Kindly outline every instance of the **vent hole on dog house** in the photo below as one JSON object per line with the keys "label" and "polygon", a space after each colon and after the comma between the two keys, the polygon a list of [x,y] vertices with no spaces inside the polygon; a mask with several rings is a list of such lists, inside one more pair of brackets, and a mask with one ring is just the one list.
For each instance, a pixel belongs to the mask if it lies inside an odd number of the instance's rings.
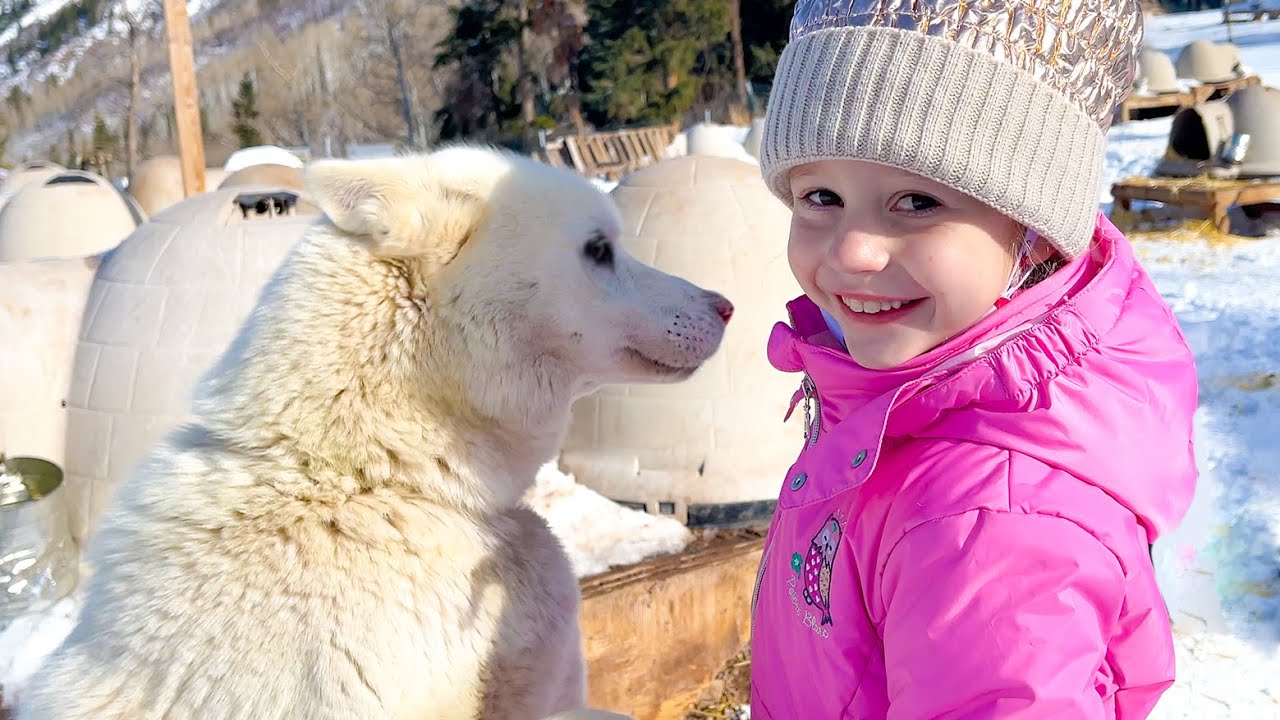
{"label": "vent hole on dog house", "polygon": [[285,215],[291,213],[298,201],[298,194],[281,190],[280,192],[258,193],[248,193],[237,195],[234,201],[240,210],[243,217]]}
{"label": "vent hole on dog house", "polygon": [[72,184],[97,185],[98,183],[92,178],[76,174],[65,173],[53,177],[44,183],[46,187],[55,185]]}
{"label": "vent hole on dog house", "polygon": [[658,506],[659,513],[665,515],[674,515],[676,511],[675,502],[660,502]]}

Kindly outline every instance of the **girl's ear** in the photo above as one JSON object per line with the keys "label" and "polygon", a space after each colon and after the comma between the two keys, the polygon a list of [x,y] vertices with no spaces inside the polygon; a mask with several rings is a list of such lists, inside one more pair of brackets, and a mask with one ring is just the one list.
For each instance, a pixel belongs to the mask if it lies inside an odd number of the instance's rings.
{"label": "girl's ear", "polygon": [[1055,258],[1059,253],[1050,242],[1035,231],[1018,224],[1022,236],[1018,247],[1025,243],[1028,246],[1026,256],[1031,265],[1038,265]]}

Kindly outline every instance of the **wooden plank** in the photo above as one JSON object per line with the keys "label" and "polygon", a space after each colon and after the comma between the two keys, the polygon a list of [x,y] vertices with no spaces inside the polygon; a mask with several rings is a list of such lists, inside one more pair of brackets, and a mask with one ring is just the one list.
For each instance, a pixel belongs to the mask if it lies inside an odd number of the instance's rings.
{"label": "wooden plank", "polygon": [[634,167],[643,161],[646,156],[645,152],[639,143],[637,133],[632,131],[621,133],[618,138],[620,148],[628,164]]}
{"label": "wooden plank", "polygon": [[1193,106],[1197,101],[1198,95],[1194,92],[1178,92],[1176,93],[1165,93],[1157,95],[1131,95],[1122,102],[1119,109],[1119,122],[1126,122],[1133,119],[1136,110],[1167,108],[1172,107],[1180,108]]}
{"label": "wooden plank", "polygon": [[580,622],[588,666],[588,704],[628,714],[637,720],[681,720],[700,692],[721,666],[750,640],[750,607],[755,575],[763,547],[763,537],[731,538],[679,555],[664,557],[583,580]]}
{"label": "wooden plank", "polygon": [[1246,87],[1261,84],[1261,78],[1255,74],[1218,83],[1203,84],[1192,89],[1197,104],[1213,100],[1225,99],[1235,92]]}
{"label": "wooden plank", "polygon": [[580,136],[569,136],[564,139],[565,147],[569,154],[572,164],[579,173],[589,176],[591,175],[591,168],[579,144]]}
{"label": "wooden plank", "polygon": [[205,155],[200,120],[192,38],[185,0],[163,0],[163,6],[174,97],[174,105],[178,131],[180,161],[182,172],[184,195],[188,197],[205,191]]}

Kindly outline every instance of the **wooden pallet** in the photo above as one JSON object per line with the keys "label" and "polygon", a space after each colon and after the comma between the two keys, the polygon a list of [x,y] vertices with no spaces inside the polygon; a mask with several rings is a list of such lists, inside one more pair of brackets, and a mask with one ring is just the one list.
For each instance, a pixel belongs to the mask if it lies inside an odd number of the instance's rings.
{"label": "wooden pallet", "polygon": [[666,156],[666,150],[678,131],[677,125],[663,125],[565,136],[548,141],[545,147],[535,156],[545,162],[562,167],[569,167],[588,177],[603,176],[613,181],[638,168],[655,163]]}
{"label": "wooden pallet", "polygon": [[728,534],[678,555],[661,557],[583,580],[582,589],[581,625],[588,667],[588,705],[631,715],[636,720],[681,720],[722,666],[750,640],[750,605],[756,572],[763,548],[763,538],[760,532],[742,531]]}
{"label": "wooden pallet", "polygon": [[1125,179],[1112,185],[1111,192],[1119,209],[1130,211],[1134,200],[1150,201],[1197,209],[1209,216],[1218,232],[1230,234],[1229,208],[1236,206],[1248,207],[1270,204],[1280,199],[1280,178],[1245,180],[1224,180],[1205,177],[1187,178],[1156,178],[1145,177]]}

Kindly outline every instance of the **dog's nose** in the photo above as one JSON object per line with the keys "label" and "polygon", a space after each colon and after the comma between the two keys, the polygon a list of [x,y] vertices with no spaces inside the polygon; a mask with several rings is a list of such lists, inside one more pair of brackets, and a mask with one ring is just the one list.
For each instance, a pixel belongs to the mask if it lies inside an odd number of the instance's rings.
{"label": "dog's nose", "polygon": [[715,310],[724,323],[728,323],[732,316],[734,311],[734,306],[728,299],[723,296],[716,293],[711,293],[712,297],[712,304]]}

